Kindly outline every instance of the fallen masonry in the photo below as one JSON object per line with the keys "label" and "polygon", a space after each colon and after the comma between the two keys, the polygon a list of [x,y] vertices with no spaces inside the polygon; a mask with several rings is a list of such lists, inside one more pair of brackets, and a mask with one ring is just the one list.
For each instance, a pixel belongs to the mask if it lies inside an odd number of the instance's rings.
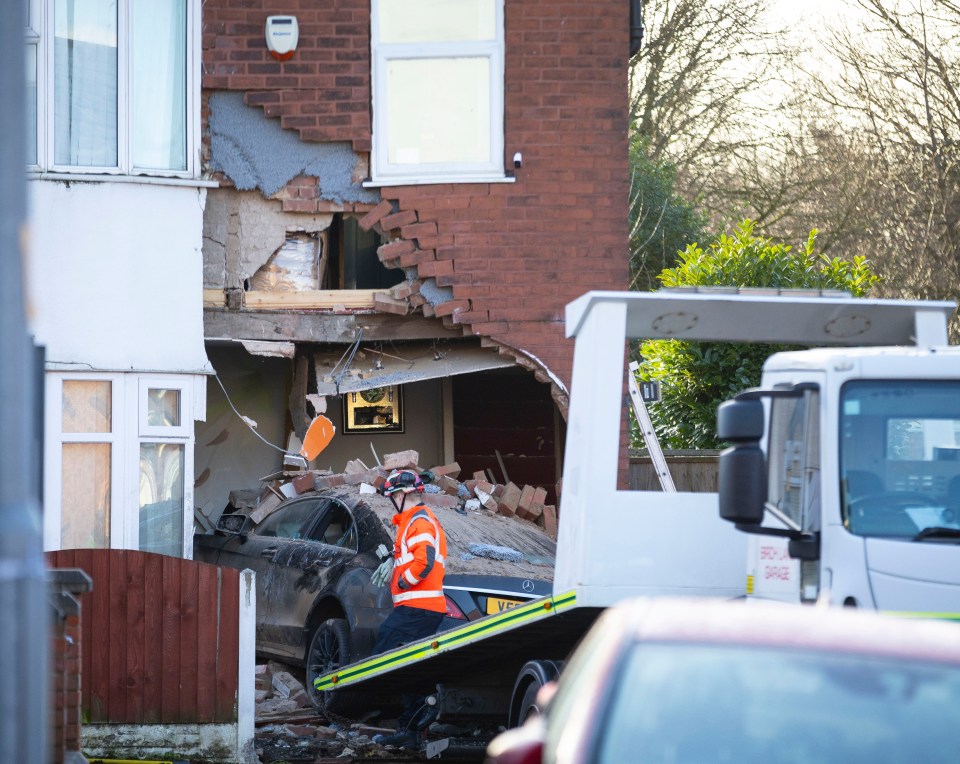
{"label": "fallen masonry", "polygon": [[[408,752],[373,743],[374,735],[393,733],[396,720],[382,717],[378,709],[370,709],[359,719],[351,719],[326,713],[309,705],[303,685],[293,677],[293,669],[277,662],[271,661],[256,667],[255,749],[261,764],[278,764],[282,762],[371,761],[414,761],[430,757],[432,752],[445,761],[482,761],[485,742],[493,731],[476,726],[470,727],[435,723],[428,730],[421,752]],[[457,741],[455,748],[445,741],[452,739]]]}

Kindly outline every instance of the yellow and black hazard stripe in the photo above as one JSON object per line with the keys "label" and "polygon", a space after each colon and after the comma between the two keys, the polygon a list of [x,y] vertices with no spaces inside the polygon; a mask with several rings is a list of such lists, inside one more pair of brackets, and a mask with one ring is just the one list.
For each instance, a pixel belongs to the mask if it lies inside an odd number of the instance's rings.
{"label": "yellow and black hazard stripe", "polygon": [[414,643],[317,677],[313,682],[318,691],[332,690],[354,682],[390,671],[451,648],[473,643],[492,635],[513,629],[524,624],[567,611],[576,606],[576,593],[571,591],[560,595],[537,599],[498,614],[482,618],[455,629],[438,634],[434,637]]}

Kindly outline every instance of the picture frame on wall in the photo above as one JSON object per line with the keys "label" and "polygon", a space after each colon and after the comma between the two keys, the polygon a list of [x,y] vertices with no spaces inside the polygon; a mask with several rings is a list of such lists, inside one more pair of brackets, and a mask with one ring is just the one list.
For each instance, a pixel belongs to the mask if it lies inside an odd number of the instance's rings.
{"label": "picture frame on wall", "polygon": [[382,433],[404,433],[402,394],[401,385],[390,385],[359,391],[344,393],[343,398],[343,434]]}

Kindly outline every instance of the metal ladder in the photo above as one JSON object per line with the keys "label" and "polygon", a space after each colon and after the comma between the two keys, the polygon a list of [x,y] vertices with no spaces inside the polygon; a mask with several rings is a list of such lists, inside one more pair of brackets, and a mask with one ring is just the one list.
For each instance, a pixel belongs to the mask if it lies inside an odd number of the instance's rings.
{"label": "metal ladder", "polygon": [[639,366],[637,362],[629,363],[628,388],[635,415],[656,472],[664,492],[676,492],[676,488],[648,413],[647,409],[636,381],[636,373]]}

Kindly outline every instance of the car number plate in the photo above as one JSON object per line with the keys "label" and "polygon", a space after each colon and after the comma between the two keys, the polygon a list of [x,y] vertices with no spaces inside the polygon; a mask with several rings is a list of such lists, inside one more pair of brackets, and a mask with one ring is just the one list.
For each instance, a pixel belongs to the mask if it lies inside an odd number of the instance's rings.
{"label": "car number plate", "polygon": [[517,600],[491,597],[487,597],[487,601],[486,610],[487,614],[496,614],[514,608],[519,605],[523,604],[524,600]]}

